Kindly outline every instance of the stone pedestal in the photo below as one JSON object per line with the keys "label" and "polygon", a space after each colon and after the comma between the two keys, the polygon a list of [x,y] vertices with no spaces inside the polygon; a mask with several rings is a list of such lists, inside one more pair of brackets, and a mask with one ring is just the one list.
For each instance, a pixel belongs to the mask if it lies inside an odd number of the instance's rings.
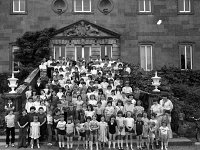
{"label": "stone pedestal", "polygon": [[7,104],[9,99],[11,99],[15,107],[14,111],[17,112],[21,112],[22,110],[22,95],[17,93],[11,93],[13,94],[9,93],[4,93],[2,96],[3,101],[4,99],[4,104]]}

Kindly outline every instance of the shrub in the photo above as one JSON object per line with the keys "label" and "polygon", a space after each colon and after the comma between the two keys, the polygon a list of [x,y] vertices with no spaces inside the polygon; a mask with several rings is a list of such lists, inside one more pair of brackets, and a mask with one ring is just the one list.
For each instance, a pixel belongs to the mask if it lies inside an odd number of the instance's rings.
{"label": "shrub", "polygon": [[21,73],[19,73],[18,77],[23,80],[32,70],[33,72],[33,69],[37,68],[43,58],[48,58],[50,54],[50,49],[49,44],[50,46],[50,41],[52,37],[55,30],[54,28],[48,28],[50,29],[45,29],[41,31],[33,32],[27,32],[21,37],[17,39],[16,43],[19,48],[19,50],[18,50],[14,53],[16,61],[19,61],[20,63],[20,64],[19,68]]}

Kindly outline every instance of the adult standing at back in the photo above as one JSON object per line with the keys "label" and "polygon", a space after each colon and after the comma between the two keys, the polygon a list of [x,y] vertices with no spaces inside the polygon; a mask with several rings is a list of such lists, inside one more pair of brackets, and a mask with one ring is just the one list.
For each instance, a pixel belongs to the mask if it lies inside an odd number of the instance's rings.
{"label": "adult standing at back", "polygon": [[154,99],[153,100],[153,106],[152,104],[150,111],[151,109],[151,114],[154,113],[156,114],[156,118],[158,122],[159,127],[160,125],[163,113],[163,109],[161,105],[158,103],[158,99],[156,98]]}
{"label": "adult standing at back", "polygon": [[172,104],[171,100],[168,99],[168,95],[169,94],[165,93],[162,95],[162,99],[160,100],[160,104],[162,107],[163,112],[164,114],[166,110],[171,112],[173,108],[173,102]]}
{"label": "adult standing at back", "polygon": [[40,91],[45,88],[44,87],[44,86],[41,82],[41,80],[40,77],[37,81],[37,83],[35,85],[36,94],[39,95],[40,95]]}

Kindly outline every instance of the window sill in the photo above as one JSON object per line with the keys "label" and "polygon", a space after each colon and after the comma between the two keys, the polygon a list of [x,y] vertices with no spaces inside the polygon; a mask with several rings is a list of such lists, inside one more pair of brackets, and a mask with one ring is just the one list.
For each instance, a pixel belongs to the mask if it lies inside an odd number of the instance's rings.
{"label": "window sill", "polygon": [[29,13],[25,12],[11,12],[10,15],[27,15]]}
{"label": "window sill", "polygon": [[93,12],[74,12],[73,10],[72,14],[77,15],[93,15],[95,13]]}
{"label": "window sill", "polygon": [[153,15],[153,12],[137,12],[138,15]]}
{"label": "window sill", "polygon": [[178,12],[178,15],[193,15],[195,13],[193,12]]}

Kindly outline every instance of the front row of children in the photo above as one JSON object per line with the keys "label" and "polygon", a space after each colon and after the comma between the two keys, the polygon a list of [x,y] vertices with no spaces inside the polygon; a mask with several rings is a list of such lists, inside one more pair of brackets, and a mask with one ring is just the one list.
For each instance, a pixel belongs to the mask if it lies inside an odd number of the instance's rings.
{"label": "front row of children", "polygon": [[86,118],[86,122],[81,123],[79,120],[73,122],[72,118],[68,118],[66,123],[64,120],[64,116],[62,114],[56,126],[57,132],[58,134],[59,148],[65,147],[64,137],[67,136],[67,148],[73,148],[73,137],[77,131],[78,135],[78,148],[80,144],[80,141],[84,141],[83,146],[84,148],[92,150],[93,148],[93,141],[96,146],[96,150],[100,148],[104,148],[107,142],[109,150],[111,147],[115,148],[116,144],[116,137],[117,139],[117,144],[119,149],[123,149],[123,142],[124,136],[126,141],[126,147],[129,148],[129,147],[133,150],[133,142],[132,138],[134,134],[137,139],[137,148],[141,150],[145,143],[148,150],[149,150],[151,144],[153,150],[154,148],[153,143],[155,138],[160,138],[161,142],[161,150],[164,148],[167,150],[168,145],[169,129],[167,126],[167,122],[162,121],[162,125],[158,128],[154,120],[152,119],[149,121],[146,113],[142,114],[138,114],[136,120],[132,117],[132,112],[127,112],[126,117],[123,117],[123,112],[119,111],[116,118],[113,114],[107,121],[105,116],[101,116],[100,122],[97,121],[96,115]]}
{"label": "front row of children", "polygon": [[[132,114],[129,110],[124,118],[122,111],[118,111],[117,116],[112,115],[108,120],[103,116],[99,117],[101,118],[100,122],[97,121],[96,114],[91,117],[86,117],[86,122],[80,122],[79,120],[75,121],[70,117],[65,121],[63,115],[60,115],[58,121],[54,126],[55,128],[56,137],[58,137],[58,144],[60,149],[65,148],[65,136],[67,139],[67,148],[73,148],[73,138],[77,131],[78,134],[78,148],[81,140],[86,142],[83,142],[83,147],[87,149],[88,148],[91,150],[93,149],[93,142],[95,142],[96,150],[100,148],[104,148],[106,143],[108,143],[108,148],[111,148],[111,144],[115,149],[116,143],[116,137],[117,139],[117,144],[119,149],[123,149],[123,142],[124,136],[126,141],[126,147],[129,148],[129,147],[133,150],[133,142],[132,138],[134,134],[137,139],[137,148],[142,150],[142,146],[146,145],[147,149],[149,150],[151,144],[153,150],[154,148],[153,143],[155,139],[159,137],[161,141],[161,150],[164,148],[167,150],[168,145],[169,133],[169,129],[167,126],[167,122],[162,121],[161,126],[158,128],[156,121],[152,115],[152,119],[148,120],[146,113],[140,114],[137,115],[136,119],[132,118]],[[33,148],[34,139],[35,141],[36,139],[38,148],[40,148],[39,143],[39,139],[41,132],[40,130],[42,125],[39,121],[37,116],[33,116],[33,120],[30,124],[30,131],[29,135],[31,138],[31,148]],[[7,137],[6,144],[9,145],[9,136],[11,131],[12,136],[12,140],[11,142],[13,147],[14,141],[14,135],[11,130],[14,130],[14,118],[13,111],[10,111],[8,115],[5,117],[7,125],[6,131]],[[28,123],[26,118],[23,118],[23,120],[17,122],[21,129],[25,128]],[[22,140],[21,138],[21,146],[25,146],[26,142],[26,134]],[[51,120],[49,120],[50,117],[52,121],[51,113],[48,113],[47,118],[47,122]],[[24,111],[24,117],[27,111]],[[23,126],[21,123],[19,122],[23,122]],[[52,137],[52,134],[48,135]],[[25,132],[26,129],[22,131]]]}

